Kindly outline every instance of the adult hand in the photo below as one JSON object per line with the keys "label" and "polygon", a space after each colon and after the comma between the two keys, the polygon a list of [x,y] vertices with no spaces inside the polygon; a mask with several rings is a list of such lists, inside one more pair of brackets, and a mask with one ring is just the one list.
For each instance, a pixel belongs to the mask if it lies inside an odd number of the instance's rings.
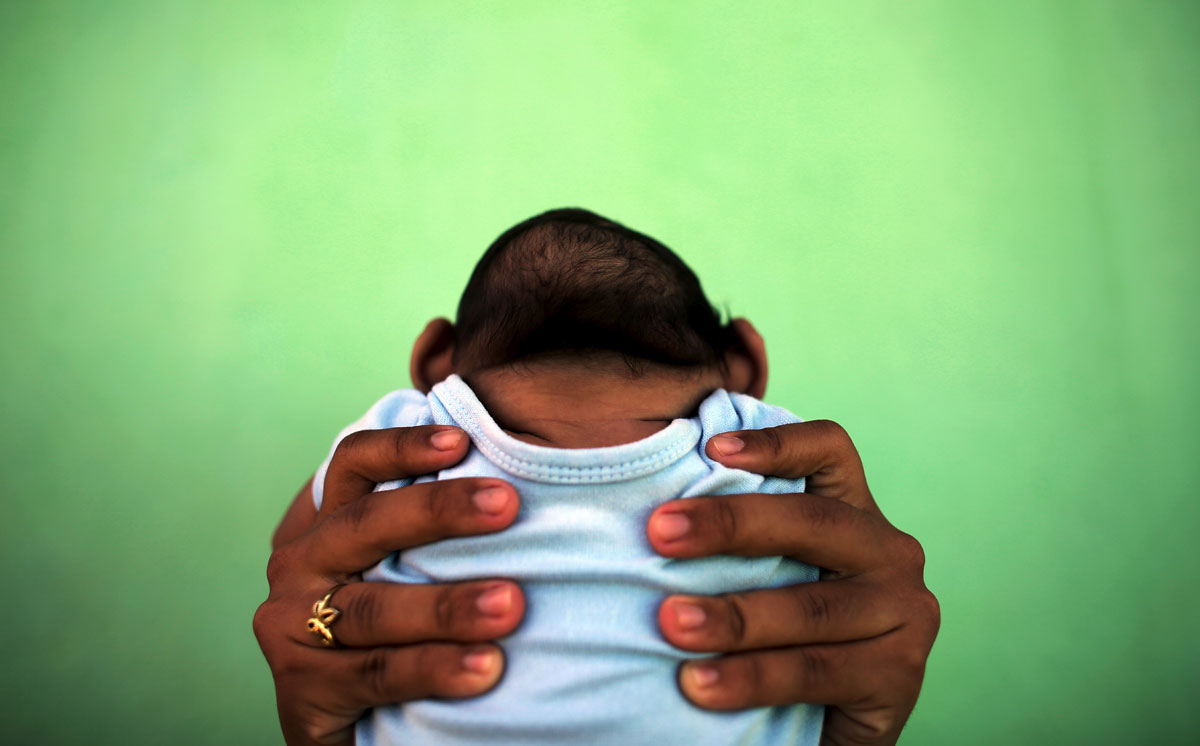
{"label": "adult hand", "polygon": [[[524,598],[515,583],[498,580],[439,585],[413,585],[361,582],[361,572],[396,551],[451,537],[490,533],[507,527],[516,517],[519,499],[510,484],[494,479],[459,479],[418,484],[395,490],[372,492],[377,483],[436,471],[461,461],[469,447],[466,435],[456,428],[431,426],[358,432],[346,437],[337,448],[327,471],[322,509],[313,515],[310,490],[305,486],[276,534],[277,547],[266,566],[270,594],[254,615],[254,631],[274,676],[280,720],[287,744],[353,744],[353,723],[371,707],[430,697],[469,697],[494,687],[504,669],[501,649],[487,642],[512,632],[524,614]],[[337,586],[329,605],[341,611],[329,627],[340,648],[327,647],[306,626],[316,602]]]}
{"label": "adult hand", "polygon": [[783,495],[751,494],[676,500],[659,507],[648,520],[648,536],[655,549],[665,557],[688,558],[720,554],[751,556],[783,555],[823,568],[823,582],[712,597],[670,596],[659,607],[659,625],[666,639],[678,648],[726,655],[681,665],[678,682],[685,696],[700,707],[719,710],[799,703],[827,704],[822,745],[894,744],[917,700],[928,655],[941,622],[938,603],[923,581],[924,553],[916,539],[896,529],[884,518],[869,492],[858,453],[844,429],[827,420],[728,433],[710,439],[706,453],[729,467],[787,478],[807,477],[806,493]]}

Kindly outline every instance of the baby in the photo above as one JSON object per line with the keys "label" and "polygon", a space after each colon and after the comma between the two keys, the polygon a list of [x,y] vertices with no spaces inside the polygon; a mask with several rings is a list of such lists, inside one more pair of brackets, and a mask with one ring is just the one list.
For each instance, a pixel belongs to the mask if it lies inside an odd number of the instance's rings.
{"label": "baby", "polygon": [[[803,491],[803,481],[776,479],[727,468],[706,457],[704,444],[716,433],[797,422],[796,416],[756,400],[765,389],[766,361],[760,338],[743,319],[722,325],[693,272],[662,243],[584,210],[564,209],[538,215],[501,234],[478,263],[459,304],[456,326],[443,319],[432,321],[414,345],[410,374],[417,389],[390,392],[337,438],[358,430],[436,424],[462,427],[474,446],[458,465],[415,481],[492,476],[510,481],[521,497],[521,511],[511,528],[496,534],[447,540],[393,555],[365,574],[367,580],[407,583],[449,582],[487,577],[509,577],[523,586],[527,611],[521,626],[501,643],[506,652],[505,676],[492,691],[470,700],[427,700],[376,709],[357,726],[357,744],[513,744],[817,744],[824,710],[806,705],[725,712],[702,711],[682,697],[675,682],[679,662],[695,656],[666,644],[657,629],[657,607],[666,594],[714,594],[816,581],[818,569],[781,557],[672,560],[656,555],[645,537],[645,521],[656,506],[678,497],[755,492],[783,494]],[[320,507],[328,458],[314,476],[312,494]],[[412,480],[379,485],[376,489],[396,489]]]}

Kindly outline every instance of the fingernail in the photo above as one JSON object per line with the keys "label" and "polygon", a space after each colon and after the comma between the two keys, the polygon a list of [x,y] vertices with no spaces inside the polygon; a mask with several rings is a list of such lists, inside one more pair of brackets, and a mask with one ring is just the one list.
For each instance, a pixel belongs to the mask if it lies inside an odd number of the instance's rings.
{"label": "fingernail", "polygon": [[735,454],[743,450],[745,446],[744,440],[731,436],[716,436],[710,439],[718,453],[723,456],[727,456]]}
{"label": "fingernail", "polygon": [[507,613],[512,607],[512,588],[507,585],[501,585],[490,589],[479,595],[475,602],[478,610],[486,616],[501,616]]}
{"label": "fingernail", "polygon": [[493,648],[476,648],[467,653],[462,659],[462,667],[470,672],[482,674],[491,672],[494,668],[498,661],[498,654]]}
{"label": "fingernail", "polygon": [[506,507],[509,501],[509,495],[504,489],[497,487],[486,488],[475,493],[471,499],[474,504],[481,512],[491,515],[496,515],[502,512]]}
{"label": "fingernail", "polygon": [[681,602],[673,604],[678,627],[684,630],[693,630],[703,625],[707,618],[706,613],[702,607],[691,603]]}
{"label": "fingernail", "polygon": [[655,516],[653,530],[663,541],[672,541],[684,536],[691,530],[691,521],[687,516],[681,513],[666,513]]}
{"label": "fingernail", "polygon": [[685,672],[685,676],[689,679],[693,686],[699,689],[704,689],[715,685],[720,679],[719,673],[715,666],[707,664],[693,664],[688,666]]}
{"label": "fingernail", "polygon": [[463,433],[457,430],[445,430],[433,434],[430,438],[431,445],[436,449],[445,451],[455,449],[461,442],[463,437]]}

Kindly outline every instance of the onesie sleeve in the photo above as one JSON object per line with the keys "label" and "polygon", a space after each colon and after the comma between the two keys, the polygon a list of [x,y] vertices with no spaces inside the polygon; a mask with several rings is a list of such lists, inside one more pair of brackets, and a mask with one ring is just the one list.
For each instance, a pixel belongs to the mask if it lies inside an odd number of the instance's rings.
{"label": "onesie sleeve", "polygon": [[[427,397],[419,391],[407,389],[390,392],[373,405],[363,416],[340,431],[334,441],[329,453],[315,472],[312,485],[312,493],[315,506],[319,510],[323,501],[324,483],[328,467],[333,455],[342,439],[354,432],[365,430],[415,426],[433,424],[433,418]],[[412,480],[398,480],[377,486],[377,489],[390,489],[402,486]]]}

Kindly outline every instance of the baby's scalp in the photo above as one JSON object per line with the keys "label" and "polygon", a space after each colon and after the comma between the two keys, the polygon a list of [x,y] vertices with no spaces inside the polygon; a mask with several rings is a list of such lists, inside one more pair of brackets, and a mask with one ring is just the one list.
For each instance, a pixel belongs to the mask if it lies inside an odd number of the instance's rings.
{"label": "baby's scalp", "polygon": [[509,229],[493,242],[475,267],[458,306],[454,369],[463,372],[552,356],[567,357],[598,352],[621,354],[632,367],[644,362],[676,367],[721,367],[727,350],[741,343],[731,324],[724,323],[706,297],[695,273],[673,252],[657,240],[587,210],[570,208],[547,211]]}

